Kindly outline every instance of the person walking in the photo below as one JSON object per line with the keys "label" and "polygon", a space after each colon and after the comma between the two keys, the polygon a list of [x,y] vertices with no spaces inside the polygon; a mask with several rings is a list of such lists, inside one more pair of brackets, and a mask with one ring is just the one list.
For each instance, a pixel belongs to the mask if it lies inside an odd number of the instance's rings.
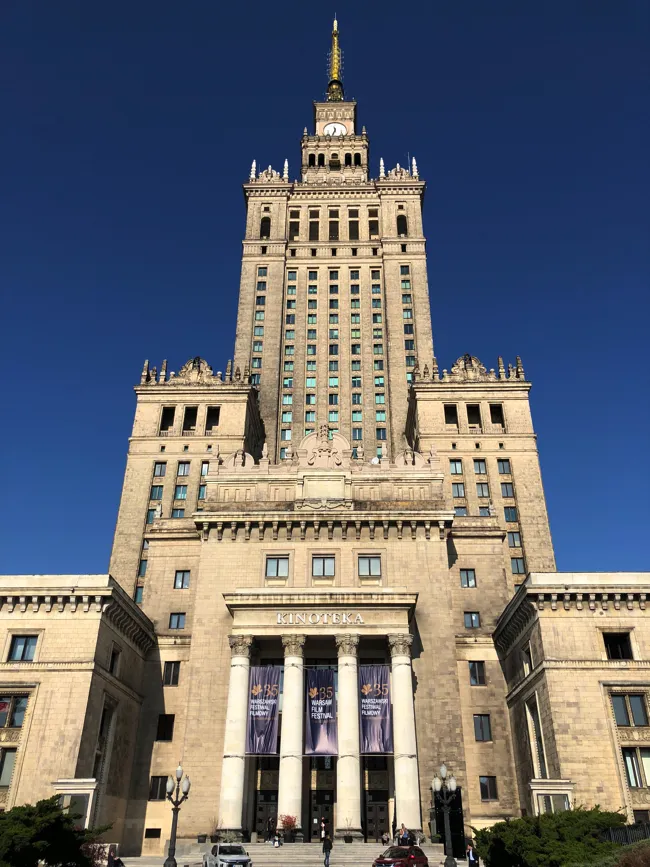
{"label": "person walking", "polygon": [[322,849],[324,856],[324,867],[330,867],[330,856],[333,845],[332,841],[328,832],[323,839]]}
{"label": "person walking", "polygon": [[276,825],[275,818],[271,814],[267,821],[267,829],[266,842],[272,842],[274,836]]}
{"label": "person walking", "polygon": [[410,842],[410,835],[408,830],[402,822],[398,836],[398,841],[399,845],[407,846]]}
{"label": "person walking", "polygon": [[479,863],[478,858],[471,842],[467,846],[466,854],[468,865],[473,865],[473,867],[477,867]]}
{"label": "person walking", "polygon": [[324,816],[322,815],[320,825],[320,837],[322,843],[327,835],[327,822]]}

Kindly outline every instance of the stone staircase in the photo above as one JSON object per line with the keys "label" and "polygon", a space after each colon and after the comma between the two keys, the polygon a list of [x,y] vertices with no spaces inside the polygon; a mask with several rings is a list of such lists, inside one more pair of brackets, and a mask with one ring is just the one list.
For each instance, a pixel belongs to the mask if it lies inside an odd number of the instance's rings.
{"label": "stone staircase", "polygon": [[[286,844],[278,849],[266,843],[246,843],[244,847],[252,859],[253,867],[323,867],[323,855],[320,844]],[[347,844],[335,841],[330,861],[331,867],[371,867],[373,860],[386,849],[382,844],[357,842]],[[187,841],[179,841],[176,856],[178,867],[197,867],[202,864],[203,853],[209,851],[210,845]],[[429,860],[430,867],[439,867],[444,860],[443,845],[426,843],[421,846]],[[144,859],[134,859],[124,858],[126,867],[148,867]],[[164,858],[156,859],[154,863],[162,863]]]}

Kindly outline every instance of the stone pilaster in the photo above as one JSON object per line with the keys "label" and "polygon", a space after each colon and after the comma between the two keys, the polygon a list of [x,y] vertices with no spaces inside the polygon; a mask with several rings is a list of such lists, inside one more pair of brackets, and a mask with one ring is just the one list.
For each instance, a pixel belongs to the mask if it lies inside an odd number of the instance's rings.
{"label": "stone pilaster", "polygon": [[281,636],[284,650],[284,675],[282,729],[280,748],[278,799],[278,823],[280,815],[291,815],[296,817],[296,841],[302,841],[303,835],[301,824],[302,816],[302,779],[304,704],[304,663],[303,656],[305,636],[292,634]]}
{"label": "stone pilaster", "polygon": [[248,697],[251,648],[254,637],[245,635],[230,635],[229,640],[231,651],[231,663],[224,743],[224,755],[222,769],[219,820],[222,828],[233,832],[242,838],[242,817],[244,790]]}
{"label": "stone pilaster", "polygon": [[392,661],[392,690],[393,720],[394,762],[396,809],[396,822],[398,827],[403,823],[410,831],[421,830],[420,798],[411,658],[411,647],[414,637],[409,634],[391,634],[388,639]]}
{"label": "stone pilaster", "polygon": [[359,641],[359,635],[353,634],[335,635],[338,654],[338,737],[339,755],[337,763],[337,826],[335,832],[336,837],[352,836],[359,839],[363,838],[361,827],[361,775],[359,745],[358,666],[357,652]]}

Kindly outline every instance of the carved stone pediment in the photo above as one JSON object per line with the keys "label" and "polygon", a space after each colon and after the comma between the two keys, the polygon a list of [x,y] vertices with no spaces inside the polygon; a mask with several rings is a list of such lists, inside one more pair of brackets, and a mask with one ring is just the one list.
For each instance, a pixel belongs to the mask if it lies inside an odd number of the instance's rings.
{"label": "carved stone pediment", "polygon": [[472,381],[491,381],[496,379],[494,372],[488,372],[485,367],[478,358],[467,353],[457,360],[452,367],[448,378],[452,380],[465,382]]}
{"label": "carved stone pediment", "polygon": [[411,466],[417,468],[421,468],[427,466],[427,462],[421,453],[419,453],[410,448],[407,448],[395,457],[395,465],[399,467]]}
{"label": "carved stone pediment", "polygon": [[240,449],[227,456],[223,461],[222,466],[225,470],[238,468],[239,467],[253,467],[255,462],[253,456],[242,449]]}
{"label": "carved stone pediment", "polygon": [[174,376],[171,376],[169,381],[176,383],[222,383],[221,379],[214,376],[212,368],[203,358],[197,356],[192,359],[188,360]]}
{"label": "carved stone pediment", "polygon": [[327,425],[322,425],[318,433],[311,434],[303,439],[298,450],[299,458],[299,465],[315,469],[338,469],[349,468],[351,451],[349,443],[345,437],[335,432],[330,440]]}

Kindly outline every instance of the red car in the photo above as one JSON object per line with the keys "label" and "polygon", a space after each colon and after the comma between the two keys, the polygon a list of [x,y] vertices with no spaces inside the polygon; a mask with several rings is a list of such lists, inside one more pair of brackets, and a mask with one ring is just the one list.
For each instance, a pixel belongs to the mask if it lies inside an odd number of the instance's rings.
{"label": "red car", "polygon": [[373,863],[373,867],[429,867],[428,859],[424,852],[417,846],[391,846],[380,856]]}

